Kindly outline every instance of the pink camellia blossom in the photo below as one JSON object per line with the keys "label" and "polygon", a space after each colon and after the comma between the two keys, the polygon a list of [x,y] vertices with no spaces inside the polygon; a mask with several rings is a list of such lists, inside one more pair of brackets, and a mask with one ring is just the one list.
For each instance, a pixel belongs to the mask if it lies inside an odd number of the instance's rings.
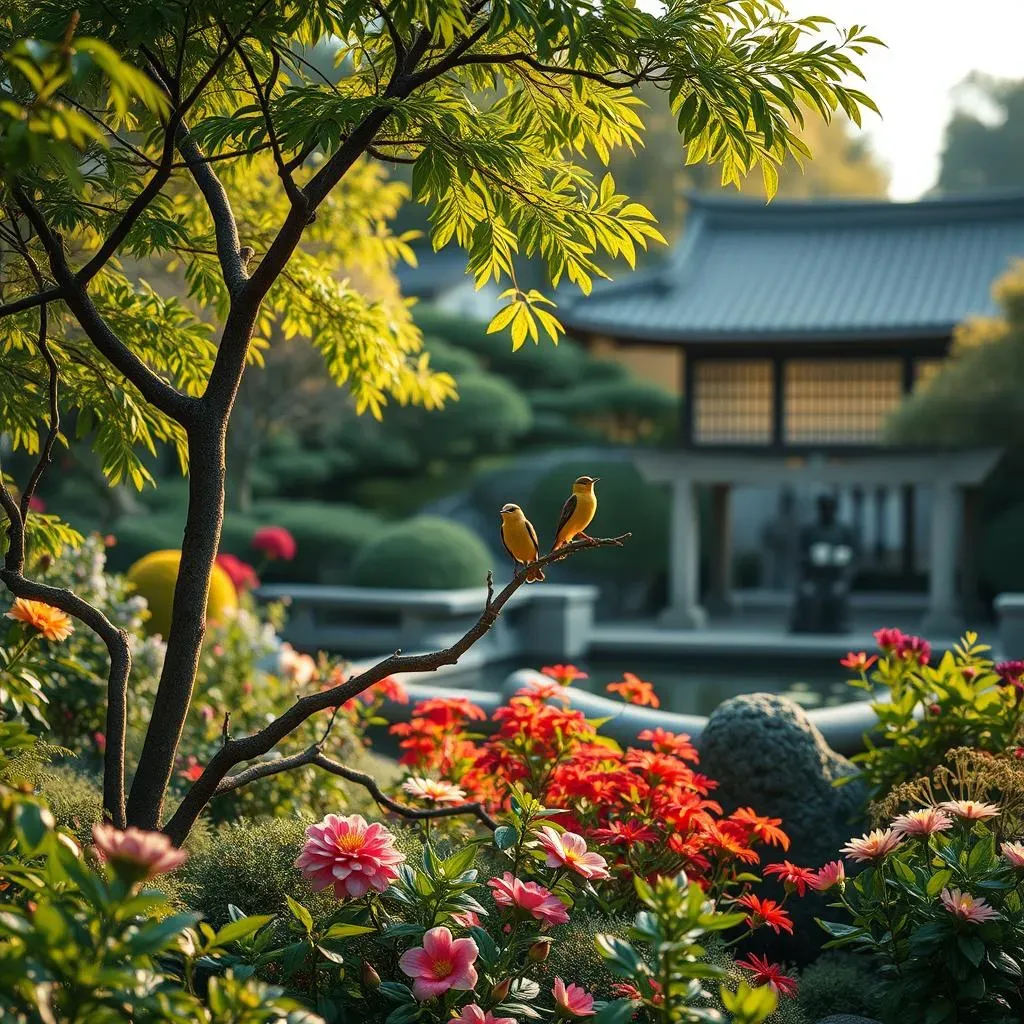
{"label": "pink camellia blossom", "polygon": [[474,964],[480,954],[476,942],[470,938],[453,939],[452,934],[448,928],[441,926],[428,930],[423,937],[423,945],[407,950],[399,960],[400,969],[413,980],[413,993],[419,1001],[429,1000],[452,989],[472,991],[479,979]]}
{"label": "pink camellia blossom", "polygon": [[945,888],[940,895],[941,901],[947,910],[962,920],[974,923],[978,923],[999,918],[998,913],[986,903],[984,899],[974,897],[955,888],[951,889]]}
{"label": "pink camellia blossom", "polygon": [[402,790],[409,795],[426,802],[441,805],[445,804],[453,805],[465,802],[466,794],[464,790],[447,781],[414,776],[406,780],[402,786]]}
{"label": "pink camellia blossom", "polygon": [[514,1018],[502,1017],[495,1017],[491,1011],[484,1011],[477,1003],[471,1003],[461,1008],[461,1013],[456,1017],[452,1017],[450,1024],[518,1024]]}
{"label": "pink camellia blossom", "polygon": [[827,891],[845,882],[846,878],[844,865],[842,861],[836,860],[825,865],[816,871],[813,881],[809,882],[810,887],[817,891]]}
{"label": "pink camellia blossom", "polygon": [[895,818],[891,825],[892,830],[904,837],[926,837],[938,832],[947,830],[953,827],[953,821],[940,807],[927,807],[910,811]]}
{"label": "pink camellia blossom", "polygon": [[397,869],[406,856],[395,848],[393,835],[380,823],[368,824],[361,815],[341,816],[329,813],[322,821],[306,828],[307,840],[295,864],[318,892],[332,885],[338,899],[361,897],[371,890],[384,892],[398,875]]}
{"label": "pink camellia blossom", "polygon": [[581,987],[574,984],[566,985],[559,976],[554,979],[552,994],[556,1004],[556,1015],[574,1018],[579,1018],[594,1015],[594,998]]}
{"label": "pink camellia blossom", "polygon": [[550,867],[564,867],[589,880],[610,878],[606,860],[598,854],[588,851],[585,838],[572,832],[559,833],[550,826],[542,826],[538,832],[538,842],[546,854],[546,864]]}
{"label": "pink camellia blossom", "polygon": [[1000,850],[1002,855],[1013,867],[1017,868],[1024,869],[1024,843],[1016,842],[1004,842],[1001,846]]}
{"label": "pink camellia blossom", "polygon": [[938,805],[940,809],[962,819],[977,821],[984,821],[998,816],[1001,812],[997,805],[980,801],[966,799],[942,802]]}
{"label": "pink camellia blossom", "polygon": [[108,824],[102,823],[93,826],[92,835],[96,852],[100,859],[110,863],[115,869],[129,875],[135,880],[149,879],[159,874],[171,871],[183,864],[188,858],[187,852],[174,847],[165,833],[140,830],[134,826],[122,831]]}
{"label": "pink camellia blossom", "polygon": [[260,552],[270,560],[292,561],[295,557],[297,546],[293,536],[287,529],[279,526],[268,526],[256,530],[251,539],[251,547]]}
{"label": "pink camellia blossom", "polygon": [[880,859],[886,856],[901,844],[903,837],[892,829],[886,830],[875,830],[859,838],[854,838],[841,848],[841,852],[847,855],[850,859],[861,862]]}
{"label": "pink camellia blossom", "polygon": [[517,908],[528,913],[544,925],[565,924],[569,919],[568,913],[563,903],[548,890],[535,882],[524,882],[513,876],[511,872],[505,872],[501,878],[493,878],[486,883],[491,889],[495,903],[499,906],[509,908]]}

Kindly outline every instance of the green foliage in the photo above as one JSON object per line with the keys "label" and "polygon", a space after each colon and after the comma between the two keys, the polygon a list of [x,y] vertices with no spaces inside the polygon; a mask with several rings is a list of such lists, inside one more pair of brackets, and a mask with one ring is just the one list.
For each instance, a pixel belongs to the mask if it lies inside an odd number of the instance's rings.
{"label": "green foliage", "polygon": [[872,736],[865,737],[867,749],[852,758],[862,768],[859,776],[869,784],[872,799],[885,796],[894,786],[930,773],[942,763],[950,749],[967,746],[997,754],[1016,744],[1021,733],[1024,710],[1019,689],[1002,678],[986,655],[990,648],[977,642],[977,634],[969,633],[934,666],[929,664],[928,651],[919,649],[920,641],[895,631],[884,631],[878,638],[883,655],[872,670],[866,666],[850,684],[872,695],[871,707],[879,719]]}
{"label": "green foliage", "polygon": [[826,953],[801,972],[799,989],[797,998],[809,1021],[814,1022],[835,1014],[849,1014],[876,1018],[880,1008],[880,994],[877,982],[877,970],[869,958],[841,951]]}
{"label": "green foliage", "polygon": [[626,936],[632,922],[631,918],[581,913],[576,913],[567,924],[552,929],[553,941],[548,959],[538,967],[538,979],[549,986],[555,977],[572,979],[599,998],[609,999],[614,996],[613,986],[620,980],[599,954],[595,943],[598,936],[604,934]]}
{"label": "green foliage", "polygon": [[323,1020],[274,988],[229,970],[210,980],[204,1003],[197,995],[194,983],[198,960],[222,973],[230,948],[268,920],[262,917],[227,932],[215,933],[191,914],[173,915],[159,892],[139,887],[139,866],[119,859],[95,869],[75,842],[55,829],[52,814],[33,798],[6,788],[0,790],[0,844],[5,852],[0,867],[5,893],[5,912],[0,917],[0,1014],[12,1024],[55,1022],[62,1024],[115,1024],[128,1018],[171,1024],[321,1024]]}
{"label": "green foliage", "polygon": [[184,530],[184,510],[177,510],[125,516],[115,521],[110,531],[116,542],[107,555],[110,570],[123,573],[142,558],[154,552],[180,546]]}
{"label": "green foliage", "polygon": [[[261,578],[269,582],[281,580],[289,581],[336,583],[345,581],[355,555],[382,532],[383,523],[375,514],[350,505],[289,501],[269,501],[256,505],[252,516],[263,525],[278,525],[288,530],[296,540],[297,549],[294,561],[269,564],[261,570]],[[255,557],[250,545],[246,551],[232,551],[240,556],[251,560]]]}
{"label": "green foliage", "polygon": [[83,774],[68,765],[47,768],[40,773],[36,782],[36,789],[52,812],[57,828],[67,832],[83,847],[90,843],[92,826],[102,820],[102,793],[100,785],[94,778]]}
{"label": "green foliage", "polygon": [[610,537],[626,532],[633,534],[627,549],[607,549],[586,555],[586,572],[614,578],[649,577],[664,572],[668,536],[669,496],[663,487],[645,481],[632,463],[627,461],[577,461],[559,464],[542,476],[523,505],[538,531],[542,550],[546,550],[554,540],[554,532],[562,505],[570,493],[572,481],[581,474],[600,477],[597,487],[598,511],[590,531],[593,536]]}
{"label": "green foliage", "polygon": [[[702,959],[705,949],[699,943],[704,935],[732,928],[743,921],[744,915],[719,913],[697,884],[691,884],[683,873],[675,878],[663,877],[650,884],[637,876],[634,881],[639,899],[647,909],[639,913],[631,931],[632,942],[611,934],[597,937],[597,949],[614,974],[632,984],[636,995],[611,1002],[595,1017],[595,1024],[616,1024],[630,1019],[641,1007],[648,1018],[666,1024],[721,1020],[718,1011],[695,1004],[706,997],[703,982],[724,979],[725,970]],[[722,986],[719,995],[734,1024],[759,1024],[775,1010],[779,997],[768,987],[751,988],[743,981],[734,992]],[[634,941],[647,949],[647,958],[634,947]]]}
{"label": "green foliage", "polygon": [[[458,381],[465,375],[481,371],[480,361],[473,353],[466,349],[453,344],[442,336],[428,335],[424,337],[424,347],[430,353],[433,364],[438,368],[453,375]],[[420,317],[418,313],[416,318],[419,323]]]}
{"label": "green foliage", "polygon": [[1024,962],[1024,919],[1020,886],[1022,869],[999,854],[1002,831],[997,818],[982,822],[952,814],[949,824],[927,837],[907,837],[887,854],[871,857],[867,867],[850,881],[841,882],[831,921],[818,921],[832,940],[826,948],[847,947],[872,957],[881,968],[875,972],[880,981],[884,1019],[928,1020],[940,1024],[967,1020],[1005,1024],[1019,1019],[1024,1007],[1020,984]]}
{"label": "green foliage", "polygon": [[452,589],[483,586],[493,560],[489,551],[473,531],[457,523],[439,518],[423,516],[387,528],[360,549],[352,565],[351,582],[357,586],[407,589]]}
{"label": "green foliage", "polygon": [[650,443],[672,438],[677,428],[679,403],[675,396],[663,388],[645,381],[598,372],[594,375],[597,379],[563,392],[554,391],[534,396],[533,400],[536,407],[550,413],[560,413],[577,425],[610,442],[624,444]]}

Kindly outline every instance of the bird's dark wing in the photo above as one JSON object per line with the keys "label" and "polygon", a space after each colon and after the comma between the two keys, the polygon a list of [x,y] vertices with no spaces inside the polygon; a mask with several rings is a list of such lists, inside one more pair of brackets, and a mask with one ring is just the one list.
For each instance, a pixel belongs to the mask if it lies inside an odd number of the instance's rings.
{"label": "bird's dark wing", "polygon": [[561,511],[560,518],[555,533],[557,538],[562,529],[567,523],[575,510],[577,503],[577,498],[574,493],[566,500]]}
{"label": "bird's dark wing", "polygon": [[539,543],[536,531],[533,525],[529,520],[525,520],[525,524],[529,535],[534,545],[534,557],[536,558],[539,553]]}
{"label": "bird's dark wing", "polygon": [[504,532],[503,529],[500,533],[501,539],[503,546],[511,559],[512,559],[514,563],[518,564],[518,561],[505,540]]}

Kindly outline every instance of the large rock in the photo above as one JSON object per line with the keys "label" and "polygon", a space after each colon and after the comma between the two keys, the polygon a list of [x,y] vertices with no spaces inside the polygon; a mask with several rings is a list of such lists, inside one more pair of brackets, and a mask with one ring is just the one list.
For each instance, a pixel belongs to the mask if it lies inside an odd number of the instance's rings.
{"label": "large rock", "polygon": [[[742,806],[752,807],[757,813],[779,818],[792,843],[788,852],[775,847],[761,849],[764,862],[788,859],[801,866],[816,868],[840,857],[839,848],[852,836],[864,831],[865,786],[857,778],[837,788],[834,781],[858,773],[853,763],[831,750],[801,707],[786,697],[770,694],[746,694],[725,701],[712,714],[699,740],[702,771],[720,783],[714,795],[727,812]],[[842,912],[829,909],[827,894],[808,892],[803,898],[791,897],[786,905],[794,923],[794,936],[776,936],[764,928],[752,935],[749,947],[781,959],[806,964],[816,957],[827,937],[813,918],[835,919]],[[758,892],[780,900],[785,893],[767,878]]]}
{"label": "large rock", "polygon": [[702,771],[720,783],[715,796],[727,811],[742,806],[752,806],[758,813],[781,818],[792,844],[787,858],[802,865],[816,867],[837,858],[839,847],[862,830],[865,789],[859,779],[836,788],[835,780],[858,773],[853,763],[832,751],[800,706],[787,698],[771,694],[746,694],[727,700],[712,713],[699,741]]}

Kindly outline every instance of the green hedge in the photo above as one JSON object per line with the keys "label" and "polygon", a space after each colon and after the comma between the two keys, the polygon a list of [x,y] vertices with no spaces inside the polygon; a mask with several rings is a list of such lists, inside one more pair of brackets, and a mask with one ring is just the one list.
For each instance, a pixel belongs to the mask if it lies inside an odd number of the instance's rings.
{"label": "green hedge", "polygon": [[573,559],[572,567],[582,573],[620,578],[648,577],[666,572],[670,499],[666,488],[644,481],[636,468],[628,461],[592,460],[570,460],[554,468],[537,482],[524,507],[538,532],[542,550],[547,550],[553,541],[562,505],[571,492],[573,480],[582,474],[601,478],[597,485],[598,513],[588,532],[590,536],[609,537],[631,531],[632,537],[623,548],[610,548],[585,553]]}
{"label": "green hedge", "polygon": [[433,369],[451,374],[458,379],[463,375],[479,372],[480,368],[480,360],[470,351],[452,343],[437,335],[426,335],[424,339],[424,347],[430,356],[430,364]]}
{"label": "green hedge", "polygon": [[425,515],[385,529],[361,548],[352,565],[351,582],[358,586],[403,589],[451,589],[482,586],[494,560],[487,548],[474,532],[455,522]]}

